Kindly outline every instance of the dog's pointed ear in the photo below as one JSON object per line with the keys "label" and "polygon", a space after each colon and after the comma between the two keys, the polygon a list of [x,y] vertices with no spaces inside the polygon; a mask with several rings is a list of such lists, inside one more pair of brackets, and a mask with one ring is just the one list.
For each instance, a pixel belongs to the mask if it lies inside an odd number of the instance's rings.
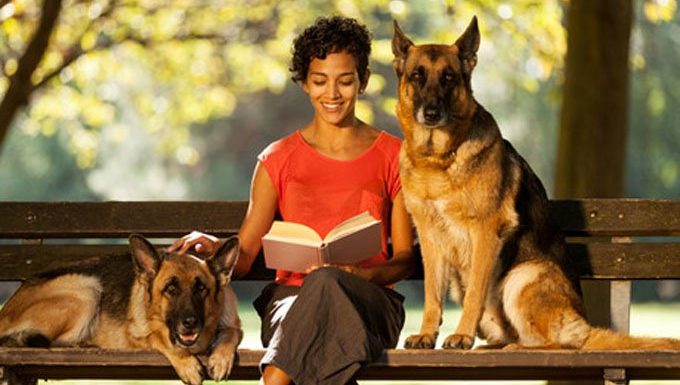
{"label": "dog's pointed ear", "polygon": [[399,78],[403,71],[404,64],[409,48],[415,44],[403,33],[398,24],[396,20],[394,20],[394,32],[392,42],[392,51],[395,57],[393,61],[393,67],[397,74]]}
{"label": "dog's pointed ear", "polygon": [[469,74],[475,66],[477,62],[477,53],[480,43],[480,35],[478,27],[477,17],[473,16],[472,20],[464,32],[457,40],[454,44],[458,47],[460,59],[463,65],[463,71]]}
{"label": "dog's pointed ear", "polygon": [[136,274],[145,278],[149,281],[153,280],[158,272],[161,260],[161,257],[153,245],[141,235],[137,234],[131,234],[129,237],[129,243]]}
{"label": "dog's pointed ear", "polygon": [[211,270],[219,280],[221,285],[227,285],[231,280],[231,275],[238,259],[239,251],[239,240],[237,236],[232,236],[225,241],[214,255],[207,260],[208,264]]}

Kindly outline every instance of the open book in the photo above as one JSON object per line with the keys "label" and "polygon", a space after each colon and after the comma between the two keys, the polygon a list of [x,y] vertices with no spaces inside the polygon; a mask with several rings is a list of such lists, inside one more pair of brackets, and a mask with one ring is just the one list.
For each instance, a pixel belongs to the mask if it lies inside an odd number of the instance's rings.
{"label": "open book", "polygon": [[381,222],[372,217],[367,211],[343,222],[331,230],[323,240],[312,228],[305,225],[291,222],[275,221],[269,231],[262,240],[266,266],[269,268],[297,272],[305,272],[308,268],[325,264],[353,264],[371,257],[381,251]]}

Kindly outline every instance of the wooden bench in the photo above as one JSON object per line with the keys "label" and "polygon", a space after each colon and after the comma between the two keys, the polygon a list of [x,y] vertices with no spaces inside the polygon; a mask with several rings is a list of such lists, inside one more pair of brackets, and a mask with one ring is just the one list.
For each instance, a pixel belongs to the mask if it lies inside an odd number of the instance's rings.
{"label": "wooden bench", "polygon": [[[98,255],[116,254],[127,251],[125,240],[131,232],[141,233],[163,243],[195,229],[206,231],[223,237],[235,233],[244,215],[247,201],[216,201],[208,202],[0,202],[0,281],[20,281],[55,264]],[[680,279],[680,243],[676,237],[680,234],[680,201],[620,199],[587,199],[551,202],[553,209],[568,237],[570,256],[577,260],[582,279],[611,280],[613,327],[627,333],[632,279]],[[413,350],[395,349],[385,351],[381,359],[360,371],[359,379],[408,380],[442,380],[599,379],[614,384],[622,384],[631,379],[680,379],[680,352],[662,351],[503,351],[483,350],[475,351]],[[32,384],[38,379],[175,379],[176,375],[166,359],[155,351],[117,351],[88,348],[56,348],[50,349],[0,348],[0,384]],[[264,351],[241,349],[230,379],[254,379],[258,377],[257,364]],[[246,279],[270,279],[273,275],[259,264]]]}

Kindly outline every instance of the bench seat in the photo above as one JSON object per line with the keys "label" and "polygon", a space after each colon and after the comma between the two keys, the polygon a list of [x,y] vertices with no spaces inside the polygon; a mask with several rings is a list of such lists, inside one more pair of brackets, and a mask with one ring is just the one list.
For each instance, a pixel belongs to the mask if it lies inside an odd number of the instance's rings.
{"label": "bench seat", "polygon": [[[627,379],[680,379],[680,352],[672,351],[594,351],[528,350],[508,351],[498,350],[479,350],[465,351],[392,349],[385,351],[380,359],[360,371],[358,379],[371,380],[536,380],[544,379],[573,380],[613,377],[623,370]],[[153,350],[104,350],[93,348],[54,348],[48,349],[26,348],[0,348],[0,362],[11,367],[13,374],[22,378],[77,379],[177,379],[173,369],[165,357]],[[237,362],[229,379],[253,379],[258,377],[257,365],[265,351],[240,349]]]}

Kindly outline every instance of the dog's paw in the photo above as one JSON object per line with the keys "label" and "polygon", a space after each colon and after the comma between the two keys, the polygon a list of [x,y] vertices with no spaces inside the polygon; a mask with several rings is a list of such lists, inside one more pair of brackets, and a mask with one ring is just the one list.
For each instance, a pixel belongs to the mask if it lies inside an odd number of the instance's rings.
{"label": "dog's paw", "polygon": [[430,334],[415,334],[417,335],[412,335],[406,338],[404,345],[405,349],[434,349],[436,341],[436,335]]}
{"label": "dog's paw", "polygon": [[174,365],[177,373],[183,383],[191,385],[201,385],[205,376],[205,371],[199,360],[195,356],[191,356],[181,360],[178,364]]}
{"label": "dog's paw", "polygon": [[520,344],[516,343],[509,343],[503,347],[503,350],[518,350],[522,348],[522,347]]}
{"label": "dog's paw", "polygon": [[471,349],[474,343],[474,337],[469,336],[465,335],[453,334],[447,337],[444,342],[442,346],[445,349],[460,349],[467,350]]}
{"label": "dog's paw", "polygon": [[230,354],[225,354],[221,352],[215,352],[210,355],[208,362],[208,372],[210,376],[214,381],[218,382],[226,379],[229,375],[233,366],[234,356],[233,352]]}

